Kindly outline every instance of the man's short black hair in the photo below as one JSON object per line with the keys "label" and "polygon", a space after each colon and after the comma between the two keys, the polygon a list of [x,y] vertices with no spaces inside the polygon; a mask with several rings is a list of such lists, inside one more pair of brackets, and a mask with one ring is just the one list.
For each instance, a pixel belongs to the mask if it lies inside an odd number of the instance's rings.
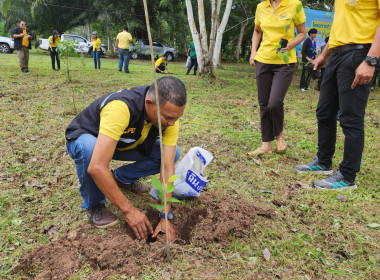
{"label": "man's short black hair", "polygon": [[167,57],[167,53],[164,53],[162,57]]}
{"label": "man's short black hair", "polygon": [[[185,86],[181,80],[177,78],[171,76],[167,76],[157,80],[159,99],[160,105],[163,105],[169,102],[179,107],[186,105],[187,98]],[[153,83],[148,90],[147,95],[155,101],[155,84]]]}
{"label": "man's short black hair", "polygon": [[127,31],[128,31],[128,27],[126,25],[123,29]]}
{"label": "man's short black hair", "polygon": [[309,37],[310,35],[311,34],[317,34],[318,32],[315,28],[311,28],[308,32]]}

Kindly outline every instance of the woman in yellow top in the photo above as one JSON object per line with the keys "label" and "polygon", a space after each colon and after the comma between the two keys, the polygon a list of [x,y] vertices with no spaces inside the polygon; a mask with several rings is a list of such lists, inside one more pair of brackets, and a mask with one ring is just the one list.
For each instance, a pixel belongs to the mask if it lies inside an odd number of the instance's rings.
{"label": "woman in yellow top", "polygon": [[92,34],[93,36],[93,53],[94,63],[95,69],[100,69],[100,65],[101,65],[100,61],[101,45],[101,40],[98,38],[97,33],[95,30]]}
{"label": "woman in yellow top", "polygon": [[[284,105],[283,103],[287,90],[291,83],[297,60],[296,56],[295,47],[306,38],[307,31],[305,25],[305,14],[301,2],[297,0],[269,0],[259,3],[256,10],[255,22],[255,26],[252,39],[252,49],[250,59],[250,64],[256,67],[256,79],[260,111],[262,142],[261,147],[251,152],[249,152],[245,155],[258,155],[266,153],[272,153],[271,141],[277,139],[277,152],[285,152],[287,148],[283,132],[284,110]],[[259,50],[257,50],[262,33],[263,37]],[[297,35],[295,37],[295,27],[297,31]],[[280,47],[280,40],[283,42]]]}
{"label": "woman in yellow top", "polygon": [[[57,46],[60,41],[60,38],[57,30],[54,30],[52,34],[53,35],[48,38],[49,46],[49,50],[51,58],[52,65],[52,69],[55,70],[59,71],[60,69],[60,62],[59,55],[57,50]],[[57,62],[57,69],[55,69],[55,59]]]}

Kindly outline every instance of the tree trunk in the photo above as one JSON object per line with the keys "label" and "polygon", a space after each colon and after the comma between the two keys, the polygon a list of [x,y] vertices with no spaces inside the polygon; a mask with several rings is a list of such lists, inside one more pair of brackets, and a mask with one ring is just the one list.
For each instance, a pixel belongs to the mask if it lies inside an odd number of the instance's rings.
{"label": "tree trunk", "polygon": [[248,22],[249,21],[246,21],[242,23],[241,27],[238,41],[236,46],[235,59],[237,61],[239,61],[240,56],[240,52],[241,46],[243,40],[245,28],[247,26]]}

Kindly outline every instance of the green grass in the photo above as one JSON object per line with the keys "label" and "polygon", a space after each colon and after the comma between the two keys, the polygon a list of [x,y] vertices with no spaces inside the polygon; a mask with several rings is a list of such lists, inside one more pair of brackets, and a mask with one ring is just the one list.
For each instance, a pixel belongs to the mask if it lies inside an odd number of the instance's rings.
{"label": "green grass", "polygon": [[[179,144],[184,154],[192,146],[200,146],[210,151],[216,158],[204,172],[211,178],[204,196],[211,192],[221,195],[225,193],[238,194],[247,199],[265,201],[274,208],[276,213],[273,219],[259,218],[248,238],[238,239],[231,236],[231,245],[225,248],[213,243],[201,248],[196,244],[182,248],[181,257],[168,264],[145,266],[140,279],[294,279],[380,279],[380,245],[379,230],[368,227],[369,223],[380,223],[379,208],[380,164],[379,153],[380,91],[371,92],[365,120],[366,138],[361,170],[357,178],[358,190],[341,192],[350,202],[340,202],[336,200],[337,193],[303,189],[292,190],[290,198],[285,190],[299,181],[308,184],[322,176],[300,175],[293,171],[294,164],[311,160],[316,152],[317,129],[315,113],[319,93],[299,92],[299,71],[285,99],[285,134],[290,148],[285,155],[275,154],[263,157],[260,166],[251,159],[240,159],[242,153],[260,146],[259,108],[253,106],[257,101],[254,71],[248,64],[226,64],[218,70],[216,81],[185,74],[185,62],[173,62],[168,65],[174,76],[184,80],[188,94],[188,104],[181,122]],[[152,69],[149,61],[131,61],[130,74],[118,73],[116,59],[101,59],[102,67],[100,71],[93,70],[93,60],[88,57],[71,59],[71,83],[67,82],[62,62],[62,72],[52,72],[48,52],[34,50],[30,57],[30,73],[24,74],[19,70],[17,54],[0,54],[1,157],[0,176],[0,278],[20,279],[19,275],[9,275],[9,271],[20,257],[49,242],[47,231],[51,226],[58,226],[60,236],[86,223],[81,204],[74,164],[65,151],[64,130],[76,114],[71,98],[75,97],[75,106],[79,112],[96,98],[113,91],[152,83]],[[339,128],[333,168],[337,168],[342,158],[344,136]],[[87,279],[92,272],[91,267],[83,266],[74,279]],[[146,204],[146,197],[132,198],[132,203],[138,206]],[[271,253],[270,261],[264,260],[262,251],[267,247]],[[114,275],[108,279],[123,279],[123,275]],[[266,189],[273,193],[262,193]]]}

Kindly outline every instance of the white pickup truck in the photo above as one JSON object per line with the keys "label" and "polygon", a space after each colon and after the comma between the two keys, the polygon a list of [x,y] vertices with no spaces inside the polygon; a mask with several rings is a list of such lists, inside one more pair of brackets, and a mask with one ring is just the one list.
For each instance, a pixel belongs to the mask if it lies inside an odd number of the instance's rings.
{"label": "white pickup truck", "polygon": [[[93,45],[92,43],[81,36],[77,35],[66,34],[62,34],[61,37],[61,41],[69,40],[76,41],[75,48],[76,53],[80,53],[92,55]],[[44,39],[40,38],[39,41],[39,47],[44,50],[49,50],[49,44],[48,39]],[[103,54],[105,54],[106,50],[105,44],[101,44],[102,55]]]}
{"label": "white pickup truck", "polygon": [[14,50],[14,39],[12,38],[4,37],[0,36],[0,53],[12,53]]}

